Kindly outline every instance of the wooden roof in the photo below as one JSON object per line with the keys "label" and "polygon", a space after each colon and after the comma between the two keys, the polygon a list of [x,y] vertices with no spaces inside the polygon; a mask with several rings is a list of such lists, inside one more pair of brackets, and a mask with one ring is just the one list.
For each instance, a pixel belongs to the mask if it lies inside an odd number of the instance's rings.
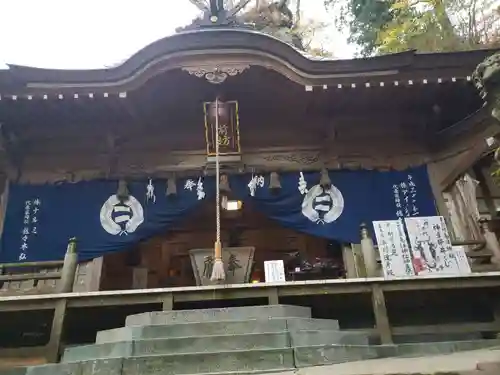
{"label": "wooden roof", "polygon": [[136,89],[152,77],[164,71],[188,67],[212,67],[227,64],[234,66],[262,66],[281,73],[291,80],[306,86],[328,86],[364,84],[391,84],[396,81],[406,84],[416,82],[439,82],[443,80],[470,80],[470,76],[475,66],[496,50],[480,50],[450,53],[419,54],[413,51],[370,58],[346,60],[312,60],[291,46],[265,34],[239,28],[213,28],[184,32],[158,40],[136,53],[122,64],[113,68],[90,70],[71,70],[43,69],[14,65],[10,65],[8,70],[0,72],[0,94],[3,99],[13,98],[18,99],[40,95],[105,93],[111,95]]}

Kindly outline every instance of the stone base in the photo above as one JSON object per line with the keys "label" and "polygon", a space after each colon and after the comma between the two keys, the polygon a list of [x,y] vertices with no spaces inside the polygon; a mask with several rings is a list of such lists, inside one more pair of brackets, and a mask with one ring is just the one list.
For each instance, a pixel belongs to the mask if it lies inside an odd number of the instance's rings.
{"label": "stone base", "polygon": [[297,306],[275,305],[220,309],[156,312],[134,315],[127,318],[125,327],[99,332],[95,344],[65,349],[62,364],[39,366],[0,371],[0,375],[151,375],[190,374],[253,374],[288,371],[292,369],[370,359],[394,357],[414,357],[426,355],[445,354],[500,345],[500,340],[479,340],[452,342],[416,343],[389,345],[369,345],[369,334],[340,331],[337,321],[324,319],[311,319],[311,309]]}

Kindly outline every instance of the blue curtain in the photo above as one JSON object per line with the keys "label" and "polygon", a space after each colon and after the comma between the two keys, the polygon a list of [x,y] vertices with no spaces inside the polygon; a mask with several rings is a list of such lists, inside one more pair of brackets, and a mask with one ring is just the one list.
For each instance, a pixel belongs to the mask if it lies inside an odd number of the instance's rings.
{"label": "blue curtain", "polygon": [[[198,178],[177,181],[177,197],[171,198],[166,196],[166,180],[152,180],[153,196],[147,197],[148,181],[133,182],[128,184],[130,199],[122,203],[116,200],[118,181],[91,181],[50,185],[22,185],[14,184],[10,186],[9,197],[0,252],[0,262],[37,261],[63,259],[69,238],[76,237],[78,254],[81,260],[91,259],[107,253],[124,250],[141,241],[163,232],[181,219],[186,216],[204,200],[214,198],[214,184],[213,178],[207,183],[202,179],[202,190],[198,188]],[[199,200],[199,194],[204,194],[204,198]]]}
{"label": "blue curtain", "polygon": [[[275,194],[269,188],[269,177],[264,175],[264,186],[257,184],[252,197],[248,184],[253,176],[236,176],[231,179],[231,186],[237,199],[250,200],[257,209],[286,227],[313,235],[343,242],[356,243],[360,242],[360,225],[364,222],[370,227],[371,222],[377,220],[389,220],[412,216],[433,216],[437,214],[433,195],[425,166],[401,171],[330,171],[329,176],[333,186],[329,189],[322,189],[319,185],[320,173],[288,173],[280,174],[281,189]],[[300,181],[307,192],[298,190]],[[257,174],[254,181],[258,182],[259,178]]]}
{"label": "blue curtain", "polygon": [[[182,219],[186,217],[204,201],[213,199],[215,192],[215,180],[212,176],[201,179],[195,177],[191,179],[177,180],[177,195],[174,199],[166,196],[166,181],[162,180],[130,182],[128,186],[131,196],[127,201],[121,201],[116,198],[118,182],[105,180],[69,183],[38,185],[11,184],[0,250],[0,262],[37,261],[63,259],[69,237],[76,237],[79,256],[81,260],[91,259],[112,252],[124,250],[141,241],[168,230]],[[253,203],[256,209],[284,226],[298,231],[325,238],[345,242],[359,242],[359,227],[362,222],[369,224],[375,220],[386,220],[409,216],[432,216],[437,214],[425,166],[404,171],[330,171],[329,176],[333,185],[329,190],[319,187],[320,173],[280,173],[281,189],[275,193],[269,190],[269,175],[255,176],[250,174],[234,175],[230,177],[230,184],[234,198]]]}

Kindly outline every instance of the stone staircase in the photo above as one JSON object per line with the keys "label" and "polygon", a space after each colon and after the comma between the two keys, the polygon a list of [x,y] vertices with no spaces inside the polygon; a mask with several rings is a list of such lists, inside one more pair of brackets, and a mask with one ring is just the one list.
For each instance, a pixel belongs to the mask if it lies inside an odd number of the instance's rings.
{"label": "stone staircase", "polygon": [[0,371],[0,375],[153,375],[188,374],[254,374],[289,371],[298,368],[379,358],[413,356],[449,353],[500,345],[500,341],[492,340],[390,345],[369,345],[368,334],[341,331],[336,320],[312,319],[310,308],[284,305],[272,305],[218,309],[152,312],[129,316],[126,320],[125,327],[98,332],[95,344],[67,348],[60,364],[37,366]]}

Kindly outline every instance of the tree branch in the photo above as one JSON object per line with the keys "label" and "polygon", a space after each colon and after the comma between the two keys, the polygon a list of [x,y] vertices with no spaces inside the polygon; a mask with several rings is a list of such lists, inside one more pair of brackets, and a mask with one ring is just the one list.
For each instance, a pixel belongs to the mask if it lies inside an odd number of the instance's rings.
{"label": "tree branch", "polygon": [[232,9],[230,11],[229,17],[231,17],[233,16],[246,6],[251,0],[240,0],[238,4]]}
{"label": "tree branch", "polygon": [[207,10],[208,10],[208,8],[206,4],[203,0],[188,0],[200,10],[204,12]]}

